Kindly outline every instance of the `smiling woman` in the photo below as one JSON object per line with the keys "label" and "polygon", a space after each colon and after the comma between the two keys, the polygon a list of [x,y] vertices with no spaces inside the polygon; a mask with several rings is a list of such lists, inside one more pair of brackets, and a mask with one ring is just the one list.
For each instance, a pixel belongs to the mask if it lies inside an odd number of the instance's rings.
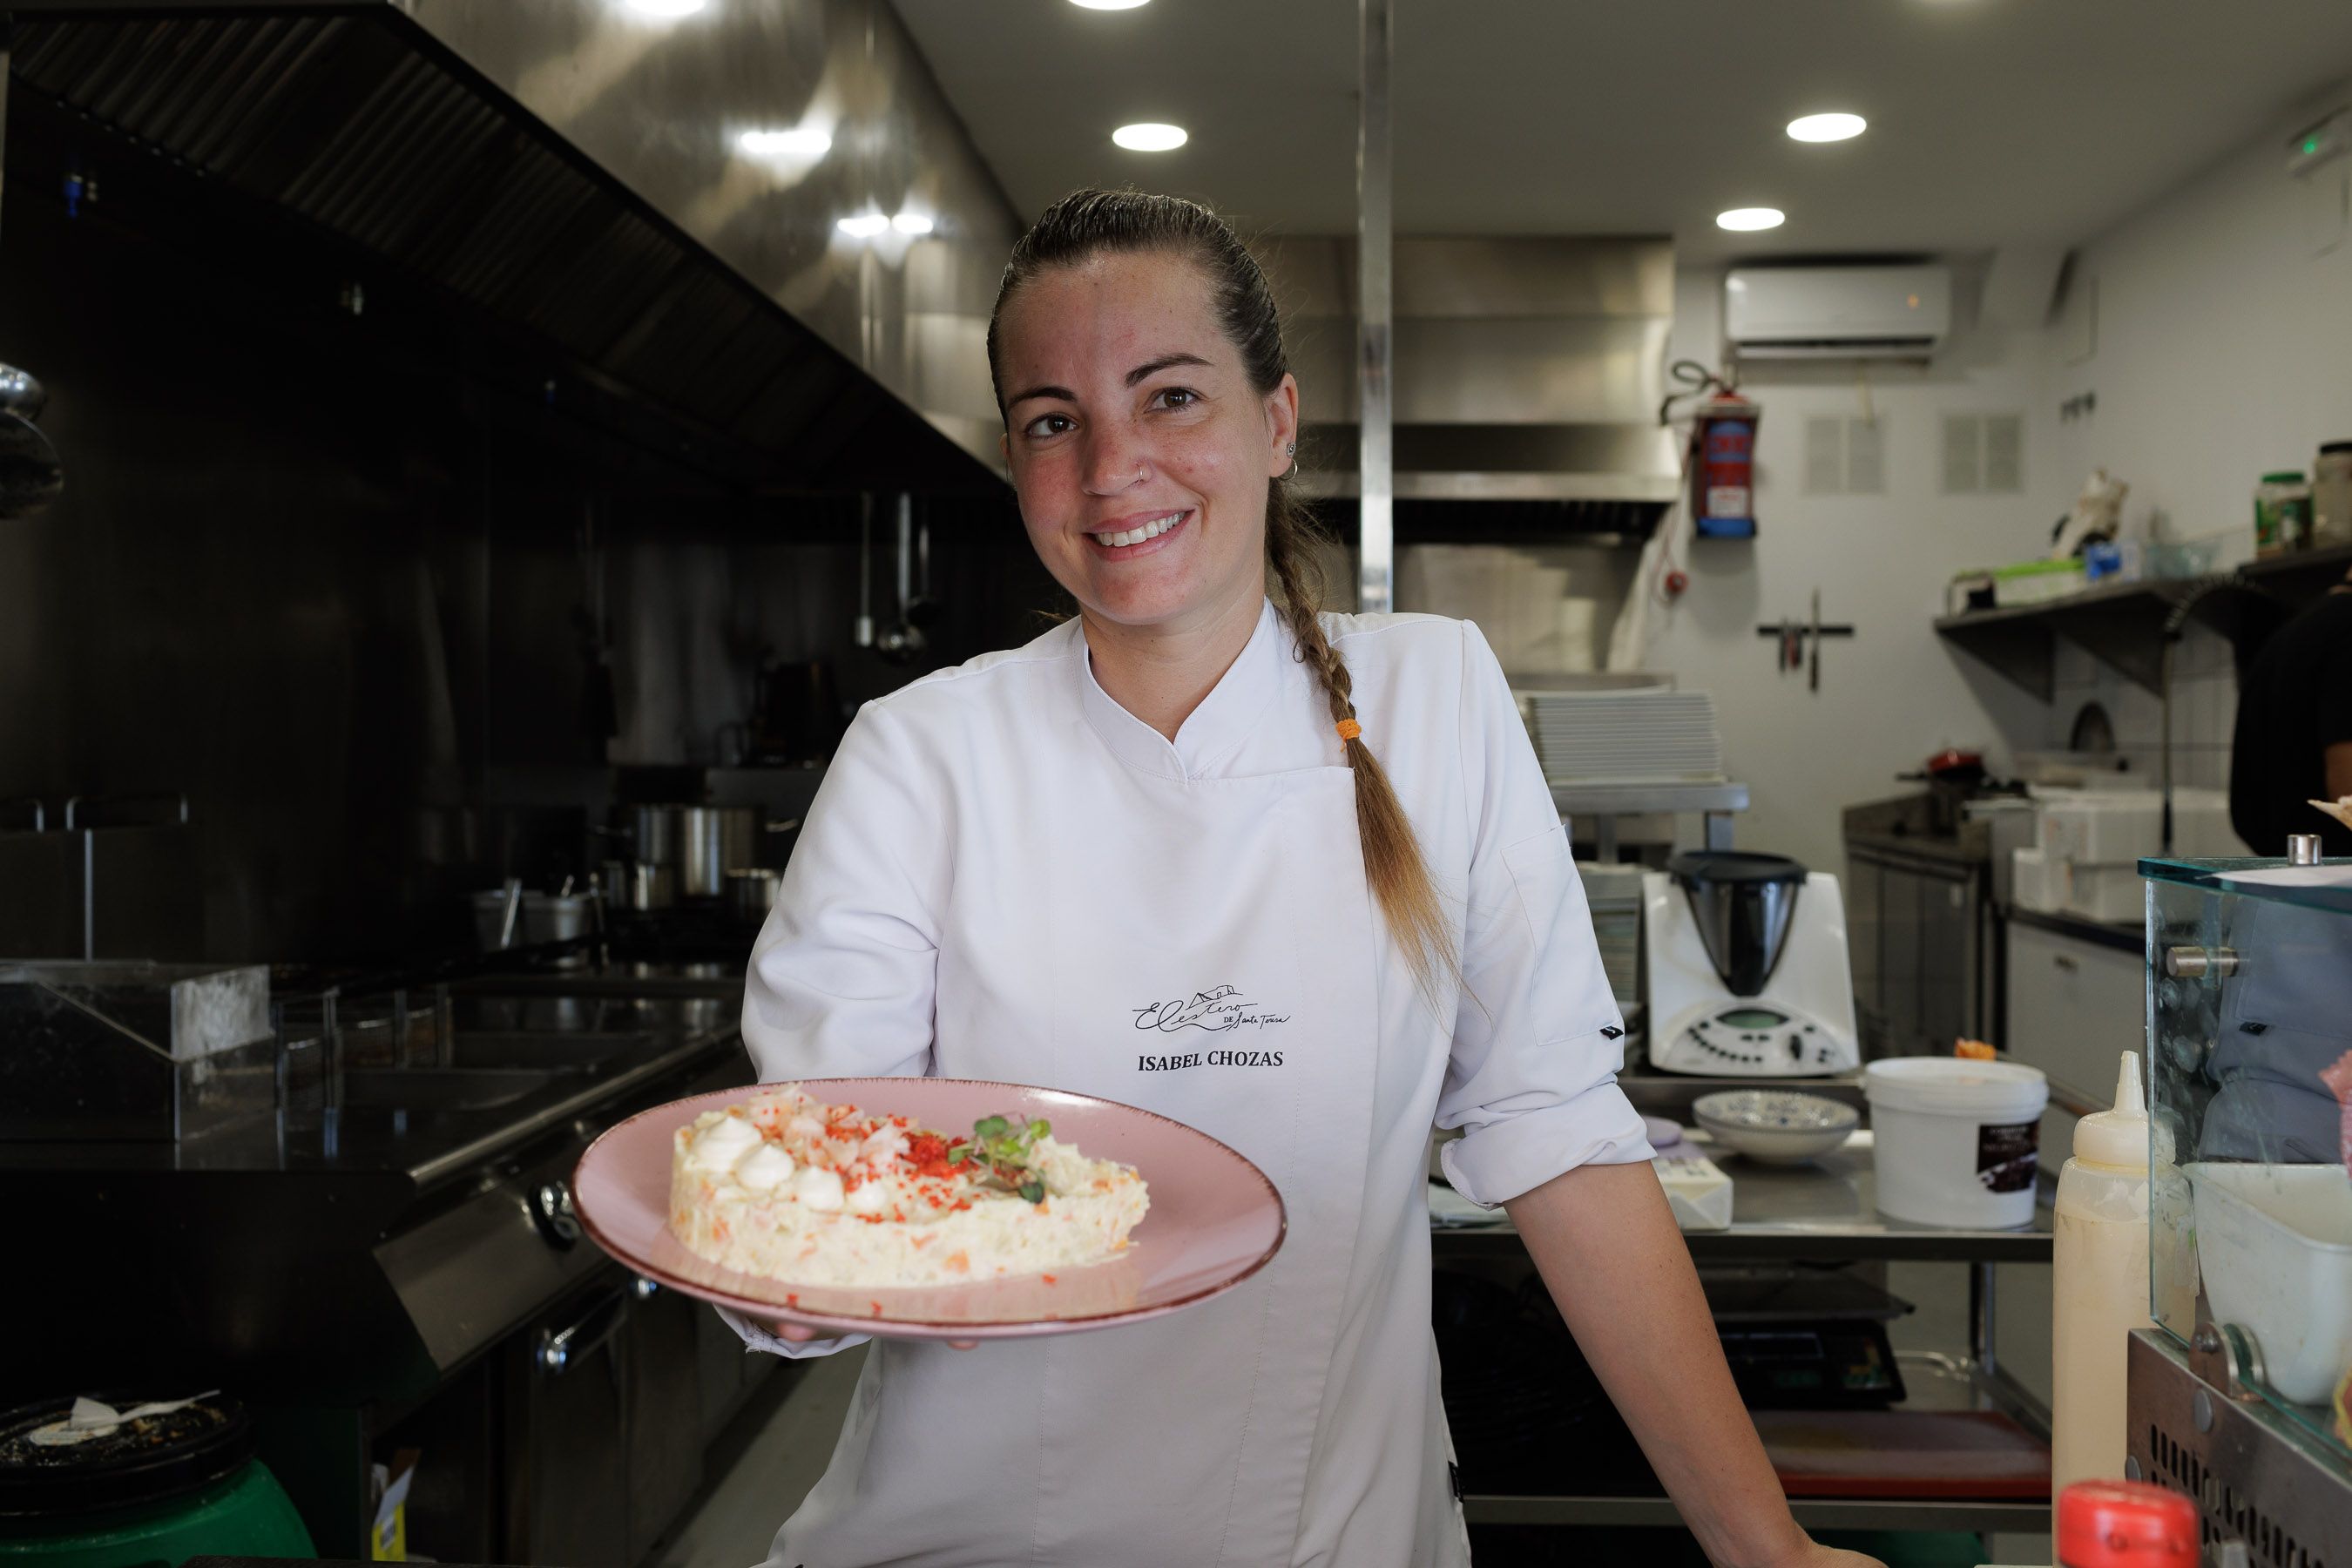
{"label": "smiling woman", "polygon": [[[1080,614],[1027,645],[937,672],[862,709],[828,769],[747,976],[742,1033],[765,1082],[914,1074],[1040,1086],[1119,1101],[1193,1127],[1257,1165],[1280,1194],[1287,1229],[1266,1267],[1217,1299],[1117,1329],[977,1347],[879,1339],[834,1463],[777,1538],[772,1562],[1339,1563],[1349,1568],[1461,1568],[1469,1556],[1432,1345],[1427,1161],[1432,1127],[1462,1131],[1441,1154],[1451,1185],[1475,1204],[1507,1205],[1565,1316],[1714,1561],[1754,1568],[1832,1568],[1793,1522],[1724,1363],[1701,1289],[1654,1173],[1643,1122],[1615,1082],[1622,1032],[1564,832],[1503,671],[1474,625],[1429,616],[1321,612],[1311,521],[1291,492],[1299,405],[1267,281],[1230,228],[1209,210],[1171,197],[1086,190],[1054,205],[1015,247],[987,339],[1009,466],[1030,540]],[[752,1344],[794,1356],[840,1349],[804,1328],[737,1321]],[[1184,1244],[1156,1210],[1132,1234],[1140,1254]]]}
{"label": "smiling woman", "polygon": [[1433,999],[1456,963],[1444,917],[1412,826],[1356,718],[1349,669],[1321,627],[1316,525],[1285,482],[1295,471],[1299,399],[1283,344],[1278,310],[1265,275],[1229,226],[1207,208],[1172,197],[1091,190],[1074,193],[1045,211],[1014,248],[991,322],[987,348],[1006,427],[1005,450],[1027,531],[1045,566],[1081,605],[1098,680],[1122,705],[1171,738],[1245,643],[1272,575],[1301,659],[1316,672],[1353,776],[1365,876],[1424,994]]}

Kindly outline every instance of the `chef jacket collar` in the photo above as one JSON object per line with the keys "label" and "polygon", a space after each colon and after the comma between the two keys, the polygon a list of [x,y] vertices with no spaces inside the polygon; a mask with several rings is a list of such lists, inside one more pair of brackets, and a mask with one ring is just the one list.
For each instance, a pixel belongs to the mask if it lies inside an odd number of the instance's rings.
{"label": "chef jacket collar", "polygon": [[1270,600],[1265,601],[1251,640],[1209,693],[1181,725],[1172,743],[1105,692],[1094,677],[1082,623],[1076,637],[1073,664],[1083,710],[1091,728],[1123,763],[1140,771],[1181,781],[1203,776],[1232,756],[1256,724],[1280,686],[1291,642]]}

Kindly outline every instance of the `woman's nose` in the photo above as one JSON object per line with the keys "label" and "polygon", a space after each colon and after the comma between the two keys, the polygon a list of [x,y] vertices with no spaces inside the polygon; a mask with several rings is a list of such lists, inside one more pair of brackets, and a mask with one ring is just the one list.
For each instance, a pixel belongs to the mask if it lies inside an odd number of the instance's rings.
{"label": "woman's nose", "polygon": [[1150,474],[1150,459],[1142,446],[1127,430],[1097,427],[1089,432],[1085,468],[1085,485],[1089,493],[1110,496],[1131,487]]}

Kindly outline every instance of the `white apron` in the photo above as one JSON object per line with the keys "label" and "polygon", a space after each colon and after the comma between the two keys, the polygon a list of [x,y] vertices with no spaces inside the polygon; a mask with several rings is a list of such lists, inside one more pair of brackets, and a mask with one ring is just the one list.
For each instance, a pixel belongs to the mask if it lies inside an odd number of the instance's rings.
{"label": "white apron", "polygon": [[[1211,1303],[1132,1327],[957,1350],[929,1342],[877,1341],[829,1470],[777,1538],[772,1563],[833,1568],[854,1564],[1442,1564],[1466,1561],[1430,1334],[1423,1149],[1448,1077],[1450,1028],[1420,1003],[1365,888],[1350,772],[1312,733],[1320,705],[1268,607],[1254,643],[1171,744],[1099,691],[1073,625],[963,681],[925,682],[866,715],[828,781],[754,962],[745,1028],[764,1078],[911,1071],[1040,1084],[1140,1105],[1208,1131],[1259,1164],[1283,1194],[1290,1220],[1283,1251],[1259,1276]],[[1629,1106],[1610,1135],[1644,1154]],[[1234,772],[1248,756],[1304,765]],[[1468,853],[1433,829],[1445,860]]]}

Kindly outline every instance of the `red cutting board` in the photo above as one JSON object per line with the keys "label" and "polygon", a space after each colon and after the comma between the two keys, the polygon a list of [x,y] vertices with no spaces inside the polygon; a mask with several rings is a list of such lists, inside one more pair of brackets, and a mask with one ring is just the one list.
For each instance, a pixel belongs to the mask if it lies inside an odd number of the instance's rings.
{"label": "red cutting board", "polygon": [[1754,1413],[1756,1426],[1786,1490],[1791,1497],[1923,1497],[1965,1499],[2045,1499],[2049,1496],[2050,1449],[2005,1415],[1986,1412],[1853,1411],[1843,1412],[1764,1411]]}

